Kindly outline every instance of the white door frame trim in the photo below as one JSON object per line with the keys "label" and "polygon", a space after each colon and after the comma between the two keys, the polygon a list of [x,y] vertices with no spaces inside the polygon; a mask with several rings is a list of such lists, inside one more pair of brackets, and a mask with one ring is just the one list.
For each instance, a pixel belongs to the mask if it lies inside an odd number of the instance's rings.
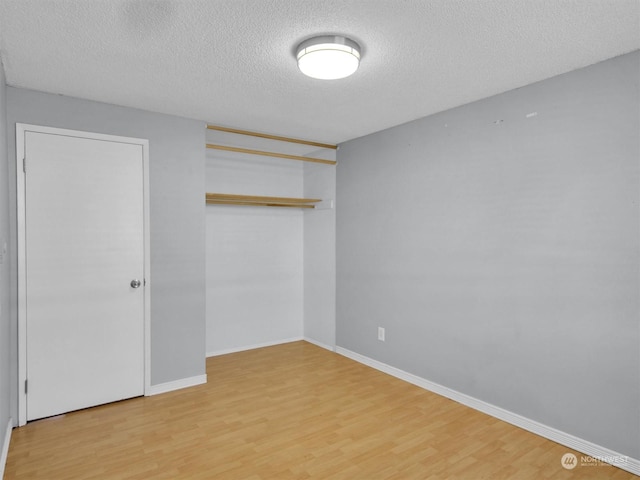
{"label": "white door frame trim", "polygon": [[26,210],[25,205],[25,177],[24,168],[25,146],[25,132],[34,132],[140,145],[143,153],[143,205],[144,217],[143,221],[144,235],[144,272],[145,284],[143,288],[144,301],[144,392],[147,396],[151,390],[150,353],[150,221],[149,194],[149,140],[143,139],[110,135],[81,131],[17,123],[16,128],[17,215],[18,257],[18,410],[18,425],[22,426],[26,424],[27,415],[25,385],[27,370],[26,340],[26,269],[25,242],[26,238],[25,223]]}

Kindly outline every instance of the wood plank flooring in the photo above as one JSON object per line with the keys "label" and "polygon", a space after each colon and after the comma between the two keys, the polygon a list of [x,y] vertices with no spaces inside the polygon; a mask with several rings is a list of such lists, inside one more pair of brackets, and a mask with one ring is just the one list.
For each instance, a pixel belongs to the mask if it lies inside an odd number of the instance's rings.
{"label": "wood plank flooring", "polygon": [[207,359],[208,384],[152,397],[137,398],[38,421],[13,431],[4,480],[177,479],[256,480],[271,479],[419,480],[436,479],[635,479],[639,478],[613,466],[578,466],[573,470],[565,470],[559,461],[566,452],[579,453],[306,342],[298,342]]}

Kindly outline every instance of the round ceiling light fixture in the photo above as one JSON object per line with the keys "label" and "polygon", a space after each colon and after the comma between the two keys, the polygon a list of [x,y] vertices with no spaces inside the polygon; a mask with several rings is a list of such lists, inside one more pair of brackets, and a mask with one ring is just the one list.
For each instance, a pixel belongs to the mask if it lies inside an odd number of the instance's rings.
{"label": "round ceiling light fixture", "polygon": [[358,68],[361,56],[360,46],[354,41],[346,37],[334,35],[325,35],[311,38],[301,43],[297,49],[297,58],[298,66],[302,73],[313,78],[327,80],[344,78],[354,73]]}

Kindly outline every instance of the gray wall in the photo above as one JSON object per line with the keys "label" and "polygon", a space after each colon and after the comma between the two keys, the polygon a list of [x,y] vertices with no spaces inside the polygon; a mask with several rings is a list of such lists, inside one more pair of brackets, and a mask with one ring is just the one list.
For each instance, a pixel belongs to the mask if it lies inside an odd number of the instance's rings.
{"label": "gray wall", "polygon": [[[626,455],[640,459],[639,206],[639,52],[634,52],[605,62],[352,141],[340,145],[337,184],[337,345],[361,354]],[[386,327],[386,343],[376,340],[377,326]]]}
{"label": "gray wall", "polygon": [[[9,195],[8,190],[9,184],[7,168],[6,103],[6,93],[4,69],[0,60],[0,258],[0,399],[0,453],[3,448],[4,436],[10,414],[10,396],[12,390],[10,380],[10,307],[9,301],[10,297],[10,287],[9,264],[7,257],[3,251],[4,244],[9,242],[9,231],[10,227],[9,220]],[[0,465],[1,473],[4,465]]]}
{"label": "gray wall", "polygon": [[[205,131],[203,122],[67,97],[7,87],[7,105],[11,222],[12,230],[11,241],[15,249],[15,123],[25,123],[149,139],[150,164],[151,322],[151,385],[205,374],[205,246],[204,185]],[[17,314],[14,307],[12,314],[12,374],[16,375]],[[16,255],[11,257],[12,297],[16,299]]]}

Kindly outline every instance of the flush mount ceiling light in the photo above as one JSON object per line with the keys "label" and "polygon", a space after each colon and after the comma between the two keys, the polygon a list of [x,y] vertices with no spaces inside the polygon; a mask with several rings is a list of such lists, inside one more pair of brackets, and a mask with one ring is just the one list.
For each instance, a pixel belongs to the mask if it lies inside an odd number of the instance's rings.
{"label": "flush mount ceiling light", "polygon": [[352,40],[342,36],[327,35],[312,38],[303,42],[298,46],[296,55],[299,69],[306,75],[314,78],[327,80],[344,78],[354,73],[358,68],[361,55],[359,45]]}

